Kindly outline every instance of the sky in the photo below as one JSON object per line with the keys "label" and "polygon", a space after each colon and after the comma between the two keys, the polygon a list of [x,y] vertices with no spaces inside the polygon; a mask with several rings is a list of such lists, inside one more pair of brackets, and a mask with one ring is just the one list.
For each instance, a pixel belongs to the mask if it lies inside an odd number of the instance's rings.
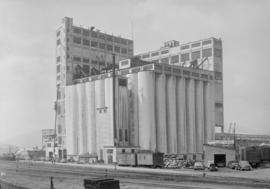
{"label": "sky", "polygon": [[56,29],[60,26],[62,17],[73,17],[75,25],[94,26],[104,32],[134,39],[135,54],[151,50],[156,50],[166,41],[173,39],[185,43],[211,37],[221,38],[223,42],[224,99],[225,132],[230,122],[236,122],[236,132],[255,134],[270,134],[270,30],[270,0],[166,0],[56,0],[0,0],[0,79],[1,83],[0,90],[0,143],[11,143],[22,146],[29,145],[41,145],[41,129],[48,128],[54,128],[54,116],[53,103],[56,97],[56,91],[55,87],[56,79],[55,53],[56,47]]}

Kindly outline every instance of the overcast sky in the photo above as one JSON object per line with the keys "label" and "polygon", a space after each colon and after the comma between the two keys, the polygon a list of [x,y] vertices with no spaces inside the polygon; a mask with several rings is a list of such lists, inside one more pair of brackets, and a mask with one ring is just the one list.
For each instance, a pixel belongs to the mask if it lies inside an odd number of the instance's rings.
{"label": "overcast sky", "polygon": [[[133,22],[134,45],[135,53],[158,49],[165,41],[174,39],[184,43],[210,37],[214,37],[223,39],[224,97],[225,123],[227,127],[230,122],[237,122],[236,132],[256,134],[270,134],[270,8],[270,1],[264,0],[226,0],[222,1],[212,0],[126,0],[99,0],[95,1],[87,0],[48,0],[44,1],[32,0],[0,0],[0,79],[1,83],[0,90],[0,141],[8,142],[13,141],[17,144],[26,145],[31,141],[36,145],[41,141],[41,128],[54,128],[54,118],[53,103],[55,99],[55,54],[56,44],[55,30],[60,26],[61,20],[64,16],[73,17],[75,25],[93,26],[108,33],[119,34],[125,37],[131,38],[132,31],[131,22]],[[32,136],[28,133],[34,133],[39,136]],[[19,137],[19,135],[28,137]]]}

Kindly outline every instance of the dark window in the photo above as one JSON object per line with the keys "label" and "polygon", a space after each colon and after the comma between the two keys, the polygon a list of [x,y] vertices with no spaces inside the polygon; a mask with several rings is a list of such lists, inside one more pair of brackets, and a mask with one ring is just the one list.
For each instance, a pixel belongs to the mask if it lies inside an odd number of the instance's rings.
{"label": "dark window", "polygon": [[83,29],[83,35],[85,36],[89,36],[90,35],[90,31],[85,29]]}
{"label": "dark window", "polygon": [[132,49],[128,49],[128,52],[131,53],[134,51]]}
{"label": "dark window", "polygon": [[135,149],[131,149],[131,153],[135,153]]}
{"label": "dark window", "polygon": [[192,60],[199,59],[200,57],[200,51],[194,51],[196,52],[192,52]]}
{"label": "dark window", "polygon": [[210,40],[206,40],[208,41],[203,41],[202,44],[205,45],[211,44],[213,42]]}
{"label": "dark window", "polygon": [[161,64],[162,63],[168,64],[169,62],[169,58],[162,58],[161,60]]}
{"label": "dark window", "polygon": [[57,79],[58,82],[60,80],[60,76],[58,74]]}
{"label": "dark window", "polygon": [[51,147],[51,143],[49,143],[48,142],[47,147]]}
{"label": "dark window", "polygon": [[159,59],[155,60],[152,60],[152,62],[159,63]]}
{"label": "dark window", "polygon": [[97,38],[98,37],[97,32],[93,31],[91,31],[91,37]]}
{"label": "dark window", "polygon": [[81,58],[79,57],[74,56],[73,59],[75,61],[81,62]]}
{"label": "dark window", "polygon": [[184,45],[186,46],[181,46],[181,50],[189,49],[189,45]]}
{"label": "dark window", "polygon": [[223,108],[223,104],[218,102],[216,102],[215,105],[216,108]]}
{"label": "dark window", "polygon": [[81,38],[79,37],[75,37],[74,35],[73,40],[73,42],[77,44],[81,44]]}
{"label": "dark window", "polygon": [[103,34],[99,34],[99,38],[102,39],[106,40],[105,39],[105,35]]}
{"label": "dark window", "polygon": [[107,35],[106,37],[107,41],[109,41],[113,42],[113,40],[112,36]]}
{"label": "dark window", "polygon": [[169,50],[165,50],[160,52],[162,53],[160,54],[165,54],[169,52]]}
{"label": "dark window", "polygon": [[83,45],[90,46],[90,41],[86,39],[83,39]]}
{"label": "dark window", "polygon": [[179,55],[174,55],[176,56],[172,56],[171,59],[171,64],[178,63],[179,61]]}
{"label": "dark window", "polygon": [[125,153],[125,149],[122,149],[122,153]]}
{"label": "dark window", "polygon": [[73,32],[77,34],[81,34],[81,29],[80,28],[74,27],[73,30]]}
{"label": "dark window", "polygon": [[142,58],[149,58],[151,56],[149,54],[146,54],[142,55]]}
{"label": "dark window", "polygon": [[61,57],[59,55],[56,60],[58,62],[62,61],[61,60]]}
{"label": "dark window", "polygon": [[121,48],[121,53],[123,54],[127,54],[127,49],[125,48]]}
{"label": "dark window", "polygon": [[120,43],[120,38],[116,37],[114,37],[114,42],[119,43]]}
{"label": "dark window", "polygon": [[208,57],[212,56],[212,48],[208,48],[210,49],[203,49],[202,52],[202,57]]}
{"label": "dark window", "polygon": [[83,65],[83,72],[87,74],[89,73],[89,65]]}
{"label": "dark window", "polygon": [[113,50],[113,46],[111,45],[107,45],[107,49],[108,51],[112,51]]}
{"label": "dark window", "polygon": [[125,39],[121,39],[121,44],[127,45],[127,40]]}
{"label": "dark window", "polygon": [[222,73],[220,72],[215,72],[215,79],[218,80],[222,80]]}
{"label": "dark window", "polygon": [[124,79],[119,78],[119,86],[127,86],[127,81],[128,80]]}
{"label": "dark window", "polygon": [[59,36],[61,32],[59,30],[57,33],[57,36]]}
{"label": "dark window", "polygon": [[61,72],[60,71],[60,65],[57,65],[57,73]]}
{"label": "dark window", "polygon": [[189,53],[184,53],[186,54],[181,54],[181,62],[188,61],[189,59]]}
{"label": "dark window", "polygon": [[217,57],[222,58],[222,51],[220,49],[216,49],[215,47],[214,52],[214,56]]}
{"label": "dark window", "polygon": [[195,43],[190,46],[194,47],[199,47],[201,45],[200,41],[199,43]]}
{"label": "dark window", "polygon": [[128,133],[126,128],[125,131],[125,141],[128,141]]}
{"label": "dark window", "polygon": [[99,63],[95,60],[91,60],[91,64],[93,64],[97,65]]}
{"label": "dark window", "polygon": [[155,52],[151,54],[152,58],[154,56],[158,56],[159,54],[159,52]]}
{"label": "dark window", "polygon": [[122,131],[123,130],[119,129],[119,141],[122,141]]}
{"label": "dark window", "polygon": [[89,63],[89,59],[87,58],[83,58],[83,62],[85,63]]}
{"label": "dark window", "polygon": [[107,149],[107,153],[113,153],[113,149]]}
{"label": "dark window", "polygon": [[128,40],[128,45],[132,45],[133,43],[133,41],[132,40]]}
{"label": "dark window", "polygon": [[61,41],[60,43],[60,39],[57,39],[57,46],[60,45]]}
{"label": "dark window", "polygon": [[114,47],[114,51],[120,53],[120,47],[116,46]]}
{"label": "dark window", "polygon": [[105,43],[99,43],[99,47],[102,49],[105,49]]}
{"label": "dark window", "polygon": [[91,47],[98,47],[98,42],[94,41],[91,41]]}

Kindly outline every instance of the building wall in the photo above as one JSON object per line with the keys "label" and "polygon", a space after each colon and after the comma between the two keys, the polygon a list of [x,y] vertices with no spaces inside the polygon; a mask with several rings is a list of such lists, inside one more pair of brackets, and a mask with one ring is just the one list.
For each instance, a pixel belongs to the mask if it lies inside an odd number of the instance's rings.
{"label": "building wall", "polygon": [[126,146],[129,144],[128,127],[128,99],[127,86],[119,83],[121,79],[127,82],[125,78],[116,78],[116,116],[116,131],[114,132],[112,116],[113,103],[112,102],[112,77],[108,78],[100,79],[93,81],[66,86],[66,105],[65,103],[66,111],[66,143],[67,155],[83,155],[89,153],[95,155],[96,153],[100,159],[103,155],[103,146],[112,146],[117,145]]}
{"label": "building wall", "polygon": [[[211,38],[201,40],[179,45],[179,42],[175,41],[167,42],[164,46],[157,50],[152,51],[143,53],[136,55],[136,56],[141,58],[142,60],[151,61],[159,63],[175,65],[186,67],[192,67],[192,61],[194,64],[196,69],[201,69],[213,71],[215,72],[215,77],[214,88],[215,92],[214,94],[215,104],[214,108],[215,114],[214,113],[215,121],[215,126],[220,127],[223,131],[224,121],[223,93],[223,52],[222,43],[221,39]],[[194,124],[191,122],[189,123],[189,120],[187,120],[188,124]],[[191,113],[191,117],[194,112],[186,112]],[[191,80],[191,86],[193,84]],[[189,103],[193,103],[190,100]],[[186,131],[189,133],[189,130]]]}
{"label": "building wall", "polygon": [[[70,118],[66,118],[66,96],[66,85],[73,85],[75,79],[99,74],[102,69],[108,67],[112,67],[112,53],[115,54],[116,63],[123,59],[125,59],[133,56],[133,41],[122,37],[110,35],[100,31],[92,27],[81,27],[74,25],[72,18],[65,17],[56,32],[56,66],[57,108],[57,136],[60,149],[65,149],[67,145],[66,143],[71,143],[70,139],[66,138],[66,132],[71,132],[66,130],[66,125],[71,124],[64,122]],[[89,142],[86,136],[81,139],[76,139],[78,143],[73,148],[83,153],[87,151]],[[79,117],[74,114],[74,119],[78,119],[80,123],[80,129],[75,132],[80,132],[83,130],[87,130],[87,128],[83,128],[89,121],[94,123],[96,120],[88,120],[88,116]],[[84,95],[84,91],[80,96],[80,90],[77,90],[72,98],[79,103],[83,102],[86,98]],[[78,110],[80,112],[84,112],[87,107],[82,104]],[[83,88],[87,88],[87,86],[82,85]],[[67,95],[71,98],[70,94]],[[93,110],[91,110],[91,111],[93,115]],[[89,134],[91,134],[89,130]]]}
{"label": "building wall", "polygon": [[235,160],[236,158],[236,154],[235,150],[223,148],[208,146],[209,145],[205,145],[204,148],[204,152],[205,156],[204,161],[205,165],[208,161],[214,161],[214,155],[217,154],[225,154],[226,156],[226,165],[228,165],[228,162],[231,161]]}

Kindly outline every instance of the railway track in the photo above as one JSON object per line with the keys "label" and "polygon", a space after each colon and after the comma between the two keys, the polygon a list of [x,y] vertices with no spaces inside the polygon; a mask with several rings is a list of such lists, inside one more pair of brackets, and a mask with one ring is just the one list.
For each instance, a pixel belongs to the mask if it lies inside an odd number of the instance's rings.
{"label": "railway track", "polygon": [[[98,168],[66,165],[41,163],[36,162],[32,163],[21,162],[18,164],[17,171],[21,174],[25,174],[42,175],[47,177],[52,176],[59,178],[71,178],[78,177],[76,178],[89,177],[102,177],[106,175],[110,177],[114,177],[121,180],[121,182],[132,184],[141,184],[147,186],[166,188],[178,188],[182,185],[187,182],[191,182],[195,185],[199,183],[205,183],[209,185],[213,184],[217,184],[221,186],[244,186],[262,188],[270,188],[269,183],[265,183],[265,182],[247,179],[224,178],[216,177],[207,177],[186,175],[176,174],[152,173],[121,170],[116,171],[112,169]],[[16,164],[14,161],[13,163],[9,162],[4,166],[6,170],[12,171],[16,171]],[[199,186],[182,186],[185,188],[200,188]],[[170,182],[175,182],[178,184],[165,184]],[[153,181],[155,182],[143,182],[143,180]],[[213,188],[204,186],[203,188]]]}

